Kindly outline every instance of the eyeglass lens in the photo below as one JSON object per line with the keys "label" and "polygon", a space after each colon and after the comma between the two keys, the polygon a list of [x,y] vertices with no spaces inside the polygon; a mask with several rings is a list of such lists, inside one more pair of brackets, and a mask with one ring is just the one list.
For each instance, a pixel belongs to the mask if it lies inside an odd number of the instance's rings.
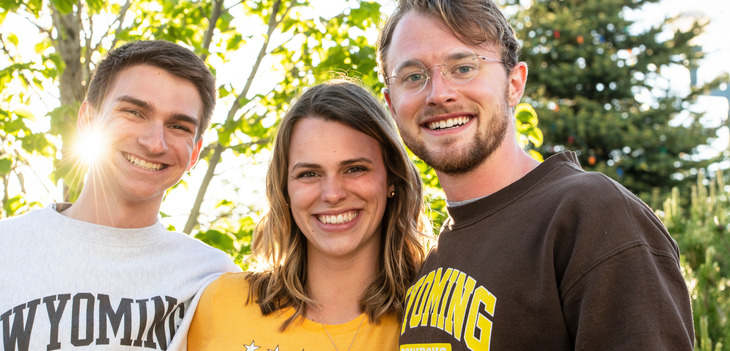
{"label": "eyeglass lens", "polygon": [[447,54],[444,63],[430,67],[426,67],[422,62],[415,60],[411,60],[404,62],[397,66],[391,83],[397,89],[403,90],[406,94],[415,94],[421,91],[427,84],[433,73],[432,68],[437,67],[444,78],[454,83],[461,84],[465,84],[474,78],[478,71],[480,61],[474,52],[466,48],[455,48]]}

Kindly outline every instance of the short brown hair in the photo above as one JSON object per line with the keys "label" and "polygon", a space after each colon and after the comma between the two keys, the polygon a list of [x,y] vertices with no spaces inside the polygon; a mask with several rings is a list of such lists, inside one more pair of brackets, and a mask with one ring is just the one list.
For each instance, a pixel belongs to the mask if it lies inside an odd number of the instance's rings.
{"label": "short brown hair", "polygon": [[513,29],[497,5],[491,0],[399,0],[397,7],[393,14],[386,22],[380,32],[377,44],[379,66],[384,77],[388,76],[386,64],[387,53],[396,27],[402,18],[409,12],[414,12],[438,19],[462,42],[469,45],[476,46],[486,43],[497,45],[501,52],[501,59],[507,72],[511,72],[512,68],[517,64],[520,48]]}
{"label": "short brown hair", "polygon": [[215,78],[205,63],[190,50],[172,42],[160,40],[130,42],[109,52],[107,56],[96,66],[95,71],[87,92],[86,100],[95,108],[100,108],[106,97],[107,90],[116,78],[117,74],[126,68],[140,64],[146,64],[163,69],[173,75],[184,79],[192,83],[197,89],[201,99],[202,107],[200,122],[195,140],[199,140],[203,133],[207,129],[215,106],[217,95]]}

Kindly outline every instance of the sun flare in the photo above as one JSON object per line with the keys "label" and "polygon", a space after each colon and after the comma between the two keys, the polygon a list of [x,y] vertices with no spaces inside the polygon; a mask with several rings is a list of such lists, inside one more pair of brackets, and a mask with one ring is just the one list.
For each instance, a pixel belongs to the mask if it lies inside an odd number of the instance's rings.
{"label": "sun flare", "polygon": [[80,161],[87,165],[97,164],[107,152],[108,148],[108,137],[96,129],[92,129],[84,132],[80,132],[79,137],[74,147],[74,152]]}

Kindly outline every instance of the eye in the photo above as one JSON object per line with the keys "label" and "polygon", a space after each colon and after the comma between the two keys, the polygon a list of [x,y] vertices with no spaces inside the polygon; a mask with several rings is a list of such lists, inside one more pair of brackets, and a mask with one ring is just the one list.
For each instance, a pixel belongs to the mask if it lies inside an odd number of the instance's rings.
{"label": "eye", "polygon": [[317,177],[318,175],[316,172],[312,171],[303,171],[296,174],[295,175],[295,179],[305,179]]}
{"label": "eye", "polygon": [[345,173],[349,174],[360,173],[368,171],[368,167],[367,169],[366,167],[357,165],[358,166],[352,166],[346,169]]}
{"label": "eye", "polygon": [[179,130],[186,132],[191,132],[191,128],[188,127],[184,125],[178,124],[174,124],[169,126],[171,127],[169,128]]}
{"label": "eye", "polygon": [[477,70],[478,66],[471,62],[467,63],[462,63],[456,64],[451,72],[452,75],[456,78],[471,77],[474,73]]}
{"label": "eye", "polygon": [[405,84],[409,84],[421,82],[423,80],[427,79],[427,77],[422,71],[420,72],[413,72],[404,74],[403,78],[402,79],[404,83]]}
{"label": "eye", "polygon": [[137,117],[143,117],[143,114],[139,110],[127,108],[128,109],[122,109],[122,111],[123,113]]}

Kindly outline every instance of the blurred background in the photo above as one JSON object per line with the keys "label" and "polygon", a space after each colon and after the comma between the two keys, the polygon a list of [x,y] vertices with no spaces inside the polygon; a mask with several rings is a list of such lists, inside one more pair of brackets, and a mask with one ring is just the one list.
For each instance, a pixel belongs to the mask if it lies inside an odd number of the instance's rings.
{"label": "blurred background", "polygon": [[[86,167],[96,156],[87,153],[101,140],[81,140],[75,133],[77,112],[96,64],[109,50],[131,40],[166,39],[188,47],[200,55],[217,75],[220,96],[199,164],[167,193],[161,212],[162,221],[169,229],[185,232],[225,251],[245,267],[253,227],[266,207],[264,180],[274,128],[293,97],[311,84],[342,75],[358,78],[382,99],[382,84],[374,59],[378,27],[395,6],[393,1],[300,1],[282,0],[242,1],[100,1],[24,1],[0,0],[0,183],[3,191],[0,218],[17,215],[53,202],[73,202],[82,186]],[[692,295],[698,350],[730,350],[730,233],[730,189],[726,185],[730,156],[728,131],[730,52],[730,5],[727,0],[499,0],[523,45],[522,59],[531,67],[521,116],[516,119],[524,147],[539,159],[567,149],[577,152],[584,169],[601,172],[615,179],[641,197],[658,214],[680,246],[683,273]],[[414,157],[422,172],[436,229],[445,216],[443,196],[434,173]]]}

